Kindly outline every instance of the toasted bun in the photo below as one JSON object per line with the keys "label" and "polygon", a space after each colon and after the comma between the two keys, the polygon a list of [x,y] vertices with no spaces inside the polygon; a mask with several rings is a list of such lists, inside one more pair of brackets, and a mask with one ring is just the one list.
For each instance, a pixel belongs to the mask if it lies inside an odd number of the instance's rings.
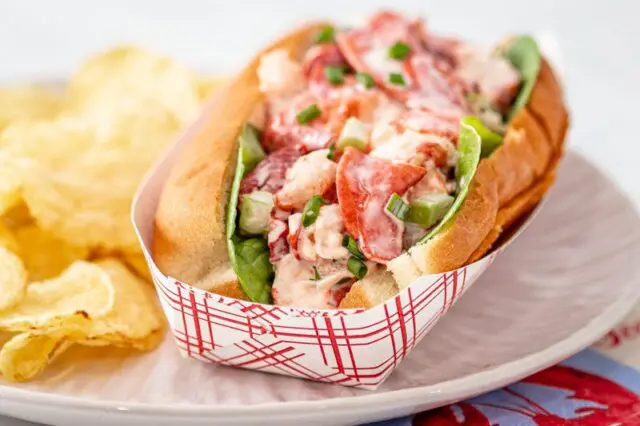
{"label": "toasted bun", "polygon": [[[387,264],[389,272],[374,272],[355,284],[340,304],[340,308],[368,308],[384,302],[422,275],[452,270],[478,259],[488,252],[505,232],[537,204],[553,181],[569,121],[560,86],[549,65],[544,60],[529,103],[509,124],[503,145],[488,158],[481,161],[466,199],[451,225],[427,243],[415,247]],[[242,127],[262,101],[256,72],[262,55],[274,49],[286,49],[292,57],[299,57],[308,46],[311,36],[326,23],[316,23],[298,29],[262,51],[209,104],[202,118],[190,136],[191,142],[180,155],[163,190],[156,215],[153,256],[163,274],[228,297],[246,298],[229,262],[224,231],[226,206],[237,154],[237,138]]]}
{"label": "toasted bun", "polygon": [[368,308],[383,303],[391,298],[398,293],[398,287],[391,272],[379,270],[374,272],[370,272],[364,279],[355,283],[339,305],[339,309],[362,308]]}
{"label": "toasted bun", "polygon": [[199,122],[188,136],[190,140],[173,167],[161,194],[156,214],[153,247],[153,257],[161,271],[165,274],[200,288],[209,290],[229,297],[246,298],[231,267],[227,252],[225,233],[225,212],[237,157],[237,140],[242,127],[262,100],[257,73],[261,55],[275,49],[286,49],[292,57],[299,57],[309,45],[312,37],[325,23],[313,23],[294,31],[262,51],[227,85],[219,91],[207,107]]}
{"label": "toasted bun", "polygon": [[503,232],[538,203],[555,178],[555,171],[561,155],[565,136],[569,121],[560,86],[547,62],[543,59],[540,72],[528,104],[510,123],[506,133],[504,143],[488,158],[481,160],[479,167],[466,199],[451,225],[427,243],[415,247],[388,264],[401,289],[407,285],[407,263],[409,258],[422,274],[440,273],[455,269],[479,259],[490,250]]}

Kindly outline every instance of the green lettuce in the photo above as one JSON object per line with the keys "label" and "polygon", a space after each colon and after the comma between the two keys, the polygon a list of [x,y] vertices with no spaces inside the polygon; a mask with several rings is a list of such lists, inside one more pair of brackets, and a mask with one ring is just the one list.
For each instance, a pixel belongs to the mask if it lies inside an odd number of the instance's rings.
{"label": "green lettuce", "polygon": [[267,304],[271,303],[271,288],[274,277],[273,267],[269,260],[269,251],[266,239],[258,237],[244,238],[237,233],[237,212],[238,196],[242,179],[264,158],[264,152],[259,143],[259,133],[253,126],[247,124],[240,135],[236,169],[227,207],[226,222],[226,233],[228,253],[234,270],[240,282],[242,289],[251,301]]}
{"label": "green lettuce", "polygon": [[541,64],[541,55],[538,45],[532,37],[526,35],[516,38],[505,50],[504,55],[520,73],[523,81],[520,91],[513,104],[508,116],[509,121],[515,117],[528,102],[537,79]]}
{"label": "green lettuce", "polygon": [[483,158],[487,157],[503,143],[503,136],[487,128],[479,118],[475,116],[467,116],[462,119],[463,123],[472,127],[477,132],[481,139],[481,157]]}
{"label": "green lettuce", "polygon": [[475,129],[461,120],[460,134],[457,147],[458,151],[458,160],[456,170],[457,191],[454,202],[443,218],[419,243],[423,243],[429,240],[451,224],[456,215],[463,203],[468,193],[471,181],[473,180],[479,164],[482,145],[481,137]]}

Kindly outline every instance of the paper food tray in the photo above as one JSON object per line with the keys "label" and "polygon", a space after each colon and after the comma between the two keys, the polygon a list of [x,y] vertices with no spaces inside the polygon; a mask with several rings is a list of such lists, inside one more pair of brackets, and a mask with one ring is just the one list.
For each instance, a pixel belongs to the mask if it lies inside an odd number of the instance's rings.
{"label": "paper food tray", "polygon": [[[451,272],[420,277],[388,302],[366,310],[325,310],[279,307],[228,298],[193,287],[188,284],[162,274],[151,257],[154,217],[162,187],[179,152],[207,117],[206,106],[199,117],[164,153],[159,161],[145,178],[133,202],[132,218],[154,281],[159,298],[177,345],[183,356],[208,362],[372,390],[377,388],[488,267],[500,253],[530,222],[540,206],[535,210],[505,244],[479,261]],[[559,58],[557,44],[550,34],[540,34],[541,48],[557,65]]]}
{"label": "paper food tray", "polygon": [[[386,303],[367,310],[325,310],[279,307],[228,298],[199,289],[162,274],[155,264],[151,256],[154,217],[161,189],[181,146],[190,139],[192,129],[181,136],[146,178],[134,202],[133,219],[163,309],[178,347],[184,356],[203,361],[326,382],[369,389],[377,388],[451,307],[489,266],[506,245],[479,261],[451,272],[421,277]],[[198,119],[194,128],[202,123]]]}

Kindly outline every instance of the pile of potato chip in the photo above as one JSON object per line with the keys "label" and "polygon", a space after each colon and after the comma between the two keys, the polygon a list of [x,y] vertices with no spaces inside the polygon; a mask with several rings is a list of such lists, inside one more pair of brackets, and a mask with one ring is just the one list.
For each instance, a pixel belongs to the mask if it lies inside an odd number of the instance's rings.
{"label": "pile of potato chip", "polygon": [[197,114],[202,102],[222,81],[203,78],[171,59],[135,47],[125,46],[110,50],[88,60],[72,77],[66,88],[24,87],[0,88],[0,331],[11,335],[0,351],[0,372],[6,380],[19,381],[33,379],[58,355],[73,345],[112,345],[148,351],[157,346],[163,335],[165,326],[130,219],[130,204],[140,180],[157,155]]}

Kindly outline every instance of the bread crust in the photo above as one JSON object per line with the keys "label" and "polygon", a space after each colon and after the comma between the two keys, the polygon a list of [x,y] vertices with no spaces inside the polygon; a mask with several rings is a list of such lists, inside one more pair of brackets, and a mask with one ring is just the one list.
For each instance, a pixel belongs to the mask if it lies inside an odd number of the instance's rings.
{"label": "bread crust", "polygon": [[198,287],[231,297],[245,298],[229,262],[225,234],[225,212],[237,157],[237,140],[242,127],[262,100],[257,72],[261,56],[274,49],[286,49],[292,57],[299,57],[309,45],[314,34],[327,23],[317,22],[300,27],[261,51],[235,78],[217,93],[207,106],[204,113],[189,135],[190,141],[184,148],[173,167],[162,191],[156,213],[153,246],[153,256],[160,270],[166,275]]}
{"label": "bread crust", "polygon": [[481,161],[464,202],[451,225],[426,243],[412,248],[408,253],[421,272],[426,273],[444,272],[455,269],[464,264],[474,250],[490,231],[494,225],[498,209],[497,172],[491,162]]}
{"label": "bread crust", "polygon": [[[504,143],[488,158],[481,160],[476,176],[465,201],[450,227],[425,244],[414,247],[408,252],[414,262],[424,274],[439,273],[455,269],[478,259],[488,252],[503,232],[521,216],[529,212],[542,197],[555,178],[555,171],[561,155],[569,120],[560,85],[548,64],[543,57],[540,72],[528,104],[512,121],[507,130]],[[495,174],[494,179],[489,178],[488,164]],[[389,265],[393,273],[393,264]]]}
{"label": "bread crust", "polygon": [[[229,265],[224,231],[225,211],[237,156],[237,140],[240,130],[262,98],[256,72],[262,55],[273,49],[284,48],[294,57],[299,57],[307,47],[312,33],[329,24],[320,22],[308,25],[294,31],[262,51],[210,102],[194,132],[190,143],[180,155],[162,192],[156,214],[153,249],[154,260],[164,274],[228,297],[247,299]],[[481,160],[467,197],[451,225],[427,243],[414,247],[389,264],[388,268],[398,281],[397,286],[384,279],[384,290],[373,292],[365,285],[366,279],[355,284],[339,308],[368,308],[382,302],[409,283],[399,282],[400,271],[394,271],[394,265],[407,265],[406,260],[410,260],[422,274],[429,274],[453,270],[480,258],[490,250],[505,230],[536,205],[553,182],[569,121],[560,85],[544,58],[529,103],[510,123],[503,144],[489,158]]]}
{"label": "bread crust", "polygon": [[376,271],[367,275],[364,279],[355,283],[342,301],[340,303],[338,308],[342,309],[369,308],[384,302],[391,298],[398,293],[398,286],[391,273],[387,271]]}

